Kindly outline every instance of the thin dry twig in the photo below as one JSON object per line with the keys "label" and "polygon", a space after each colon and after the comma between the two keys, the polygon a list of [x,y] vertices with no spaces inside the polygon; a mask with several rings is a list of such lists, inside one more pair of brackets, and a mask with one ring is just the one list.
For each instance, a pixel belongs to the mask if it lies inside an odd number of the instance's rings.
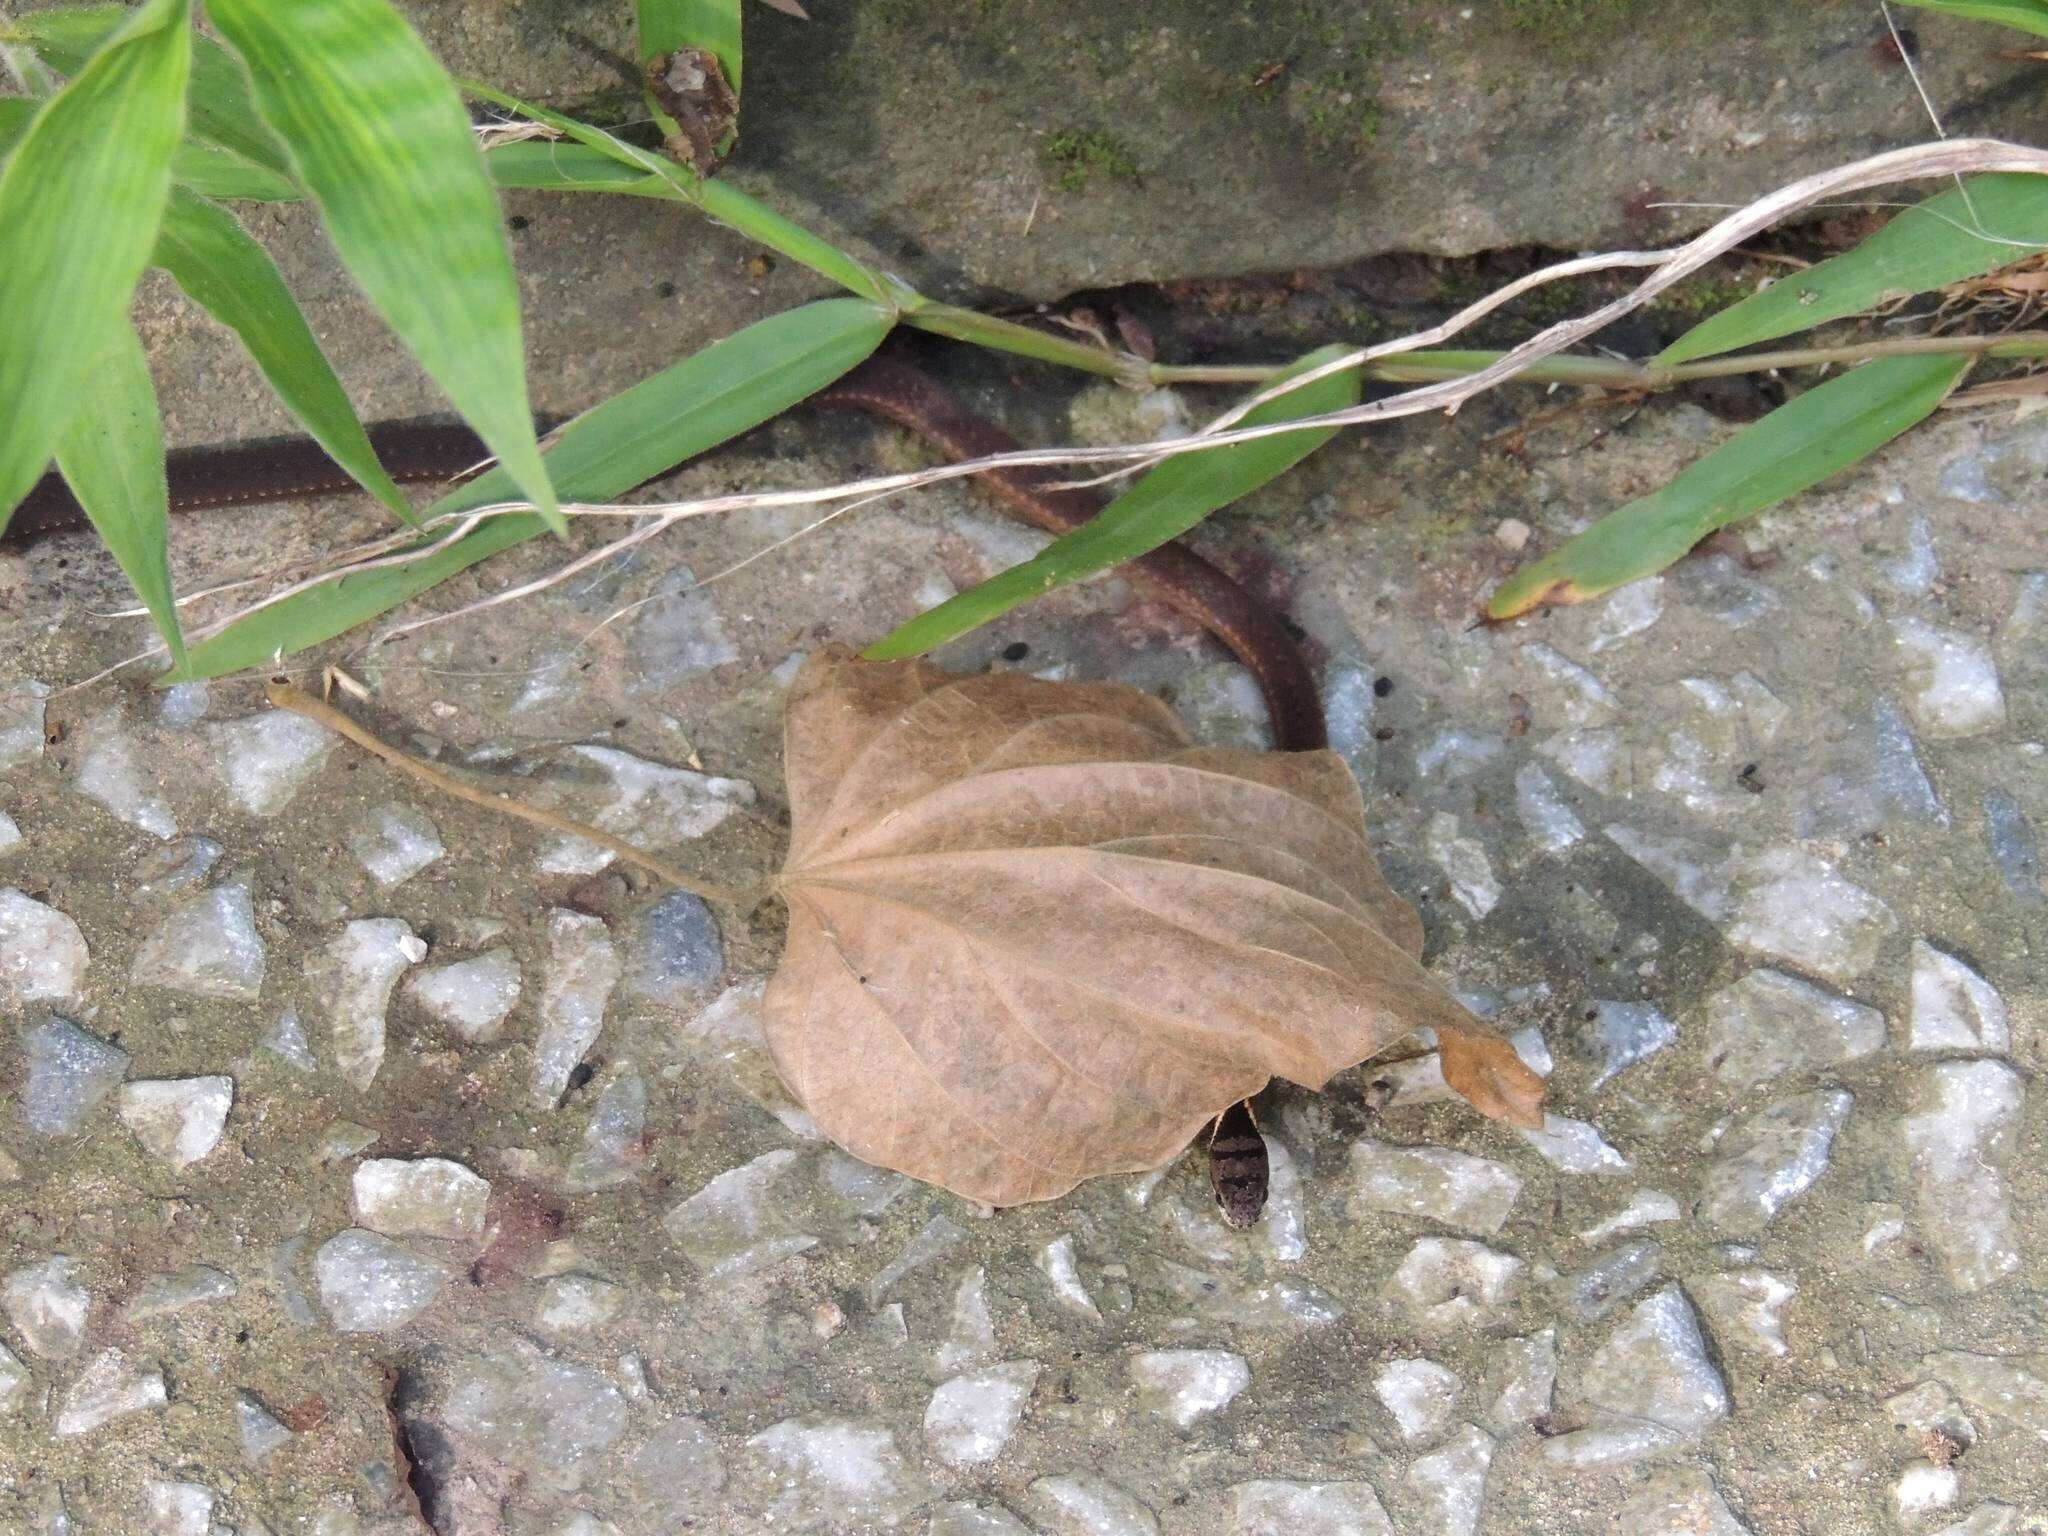
{"label": "thin dry twig", "polygon": [[341,736],[405,774],[466,803],[595,843],[619,858],[704,899],[743,908],[753,905],[751,895],[703,881],[600,829],[525,802],[477,789],[445,770],[400,751],[333,706],[295,687],[283,678],[273,677],[266,682],[265,693],[271,705],[309,719]]}

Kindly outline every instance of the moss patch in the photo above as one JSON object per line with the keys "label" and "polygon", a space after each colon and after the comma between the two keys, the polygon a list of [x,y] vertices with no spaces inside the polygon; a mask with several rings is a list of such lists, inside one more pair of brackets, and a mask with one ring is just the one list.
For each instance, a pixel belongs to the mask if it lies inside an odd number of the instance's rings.
{"label": "moss patch", "polygon": [[1127,146],[1107,132],[1063,130],[1051,134],[1041,147],[1041,160],[1053,176],[1055,188],[1074,193],[1098,178],[1114,181],[1135,180],[1138,174],[1136,161]]}

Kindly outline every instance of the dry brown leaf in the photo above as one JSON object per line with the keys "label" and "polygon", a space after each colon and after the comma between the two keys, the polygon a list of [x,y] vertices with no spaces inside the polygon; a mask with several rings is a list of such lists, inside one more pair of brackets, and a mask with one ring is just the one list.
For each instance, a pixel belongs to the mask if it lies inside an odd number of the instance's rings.
{"label": "dry brown leaf", "polygon": [[1155,1168],[1175,1157],[1212,1117],[1280,1075],[1312,1089],[1422,1025],[1439,1032],[1446,1080],[1488,1114],[1540,1124],[1541,1080],[1420,966],[1420,921],[1383,880],[1363,833],[1363,802],[1347,766],[1332,752],[1282,754],[1195,747],[1167,707],[1136,689],[1001,674],[958,679],[924,662],[868,663],[835,648],[812,656],[794,684],[784,724],[793,839],[777,888],[790,908],[787,946],[764,1003],[766,1038],[785,1083],[829,1137],[862,1158],[997,1206],[1053,1198],[1091,1175]]}

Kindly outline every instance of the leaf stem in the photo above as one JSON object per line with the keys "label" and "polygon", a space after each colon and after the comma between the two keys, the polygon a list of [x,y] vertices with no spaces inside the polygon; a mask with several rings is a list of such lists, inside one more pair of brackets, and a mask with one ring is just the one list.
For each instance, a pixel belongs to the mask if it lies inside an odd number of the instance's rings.
{"label": "leaf stem", "polygon": [[[1889,356],[1944,354],[2013,358],[2048,356],[2048,332],[2016,332],[2003,335],[1898,338],[1830,347],[1798,348],[1740,354],[1661,368],[1625,360],[1566,355],[1539,360],[1516,376],[1522,382],[1579,384],[1620,389],[1659,389],[1694,380],[1769,371],[1857,363]],[[1421,383],[1463,377],[1490,366],[1506,354],[1497,350],[1415,351],[1374,360],[1363,365],[1364,376],[1384,382]],[[1154,365],[1145,375],[1151,384],[1260,384],[1276,379],[1290,364],[1258,365]]]}
{"label": "leaf stem", "polygon": [[441,768],[415,758],[390,745],[342,711],[274,676],[266,682],[265,694],[273,706],[300,715],[340,735],[405,774],[467,803],[598,844],[619,858],[651,872],[675,886],[710,901],[745,909],[755,904],[753,895],[699,880],[603,830],[514,799],[475,788]]}

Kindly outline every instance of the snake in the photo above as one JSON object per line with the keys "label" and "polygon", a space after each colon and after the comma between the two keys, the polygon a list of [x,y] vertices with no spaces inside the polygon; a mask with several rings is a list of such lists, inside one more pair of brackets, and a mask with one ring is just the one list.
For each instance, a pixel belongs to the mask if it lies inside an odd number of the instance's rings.
{"label": "snake", "polygon": [[[1180,542],[1168,542],[1119,568],[1162,605],[1203,627],[1252,674],[1266,702],[1275,749],[1288,752],[1321,749],[1329,740],[1320,694],[1307,659],[1284,619],[1224,570]],[[182,513],[347,494],[358,486],[310,437],[288,437],[176,450],[166,458],[170,510]],[[1018,442],[927,373],[906,362],[885,356],[870,359],[810,397],[810,405],[861,413],[899,426],[954,463],[1016,452]],[[1211,1124],[1208,1142],[1210,1174],[1220,1212],[1232,1227],[1250,1226],[1264,1206],[1268,1157],[1249,1099],[1232,1105]],[[457,478],[489,457],[480,439],[466,427],[387,421],[366,428],[370,444],[394,481],[403,484],[439,483]],[[1056,536],[1075,531],[1096,517],[1106,502],[1092,489],[1061,484],[1052,468],[1005,464],[985,471],[974,482],[991,500],[1021,521]],[[23,547],[89,524],[60,474],[53,471],[36,483],[0,537],[0,546]]]}

